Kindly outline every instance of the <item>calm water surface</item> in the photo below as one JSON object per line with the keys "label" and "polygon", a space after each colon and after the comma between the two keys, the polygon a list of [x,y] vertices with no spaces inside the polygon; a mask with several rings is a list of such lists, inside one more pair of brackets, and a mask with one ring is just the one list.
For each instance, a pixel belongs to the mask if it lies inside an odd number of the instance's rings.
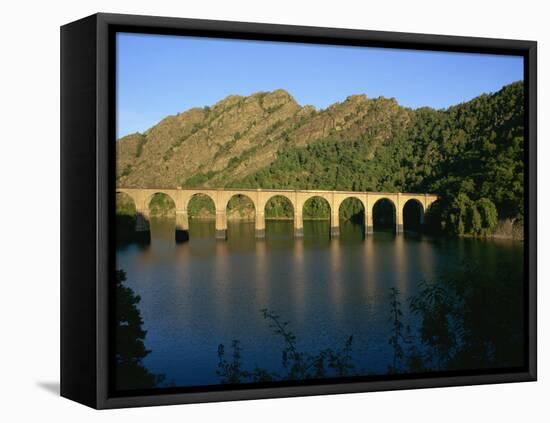
{"label": "calm water surface", "polygon": [[[313,352],[342,345],[349,335],[354,335],[353,358],[358,367],[371,374],[386,373],[392,358],[392,351],[387,339],[390,331],[388,293],[391,287],[397,287],[405,298],[415,294],[421,281],[433,281],[466,263],[479,263],[489,270],[509,264],[517,272],[513,277],[521,284],[523,268],[523,243],[496,241],[432,239],[426,237],[377,233],[364,239],[360,225],[341,222],[341,237],[330,240],[328,222],[312,221],[304,223],[304,238],[295,240],[292,235],[293,221],[267,221],[265,240],[254,240],[254,223],[229,223],[227,241],[215,241],[214,222],[193,220],[190,224],[190,242],[179,244],[174,243],[174,221],[158,219],[151,221],[152,240],[149,246],[130,245],[117,249],[117,267],[127,271],[127,283],[141,298],[140,308],[147,333],[145,343],[151,353],[143,362],[151,372],[166,375],[167,383],[184,386],[220,383],[216,373],[218,344],[229,346],[232,340],[240,340],[243,350],[243,361],[248,368],[257,366],[271,370],[280,370],[282,343],[272,332],[259,310],[267,308],[281,315],[297,337],[300,349]],[[404,320],[413,319],[404,308]]]}

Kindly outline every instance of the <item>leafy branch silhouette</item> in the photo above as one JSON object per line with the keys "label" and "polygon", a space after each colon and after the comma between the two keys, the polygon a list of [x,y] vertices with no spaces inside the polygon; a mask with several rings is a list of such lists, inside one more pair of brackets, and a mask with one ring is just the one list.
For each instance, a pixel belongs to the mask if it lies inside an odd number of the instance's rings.
{"label": "leafy branch silhouette", "polygon": [[337,350],[329,348],[321,350],[314,354],[298,350],[296,337],[289,327],[289,323],[282,320],[278,314],[267,309],[261,309],[262,317],[269,322],[269,326],[275,335],[280,336],[283,341],[283,348],[281,352],[281,362],[284,372],[282,373],[270,371],[257,366],[252,370],[243,369],[242,356],[242,348],[239,340],[232,340],[230,358],[228,358],[223,344],[218,345],[218,364],[217,373],[221,383],[232,383],[299,380],[340,376],[338,377],[353,375],[354,367],[351,356],[353,340],[353,335],[347,338],[342,348]]}

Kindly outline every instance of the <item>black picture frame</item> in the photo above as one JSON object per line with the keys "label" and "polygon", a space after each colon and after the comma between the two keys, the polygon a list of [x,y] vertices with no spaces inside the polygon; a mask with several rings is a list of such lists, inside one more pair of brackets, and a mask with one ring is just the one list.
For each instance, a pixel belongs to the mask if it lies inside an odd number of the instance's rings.
{"label": "black picture frame", "polygon": [[[537,42],[526,41],[357,30],[218,21],[99,13],[68,24],[61,28],[61,395],[96,409],[313,395],[529,381],[537,379],[537,324],[536,225]],[[237,386],[195,391],[176,388],[114,396],[109,386],[110,360],[109,349],[113,341],[109,334],[110,293],[109,280],[114,270],[114,247],[113,236],[115,181],[115,126],[114,34],[119,31],[158,34],[172,34],[245,39],[442,51],[511,54],[524,56],[525,94],[525,193],[525,284],[526,360],[525,367],[496,372],[447,373],[442,376],[420,375],[372,378],[368,381],[344,380],[277,386]]]}

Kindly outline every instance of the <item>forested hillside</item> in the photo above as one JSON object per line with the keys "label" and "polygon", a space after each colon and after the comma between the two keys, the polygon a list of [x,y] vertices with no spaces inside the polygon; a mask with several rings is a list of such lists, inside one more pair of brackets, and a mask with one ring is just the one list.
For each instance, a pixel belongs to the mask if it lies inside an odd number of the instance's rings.
{"label": "forested hillside", "polygon": [[166,119],[144,133],[127,136],[117,142],[118,163],[117,184],[121,186],[152,187],[156,186],[327,189],[363,191],[426,192],[440,194],[441,200],[432,211],[431,221],[437,229],[454,234],[486,235],[493,232],[499,219],[521,224],[523,217],[523,159],[524,127],[523,82],[515,82],[495,93],[482,95],[468,102],[441,111],[429,108],[411,109],[399,106],[394,99],[352,96],[319,112],[309,106],[301,107],[283,90],[243,97],[232,96],[209,108],[192,110]]}

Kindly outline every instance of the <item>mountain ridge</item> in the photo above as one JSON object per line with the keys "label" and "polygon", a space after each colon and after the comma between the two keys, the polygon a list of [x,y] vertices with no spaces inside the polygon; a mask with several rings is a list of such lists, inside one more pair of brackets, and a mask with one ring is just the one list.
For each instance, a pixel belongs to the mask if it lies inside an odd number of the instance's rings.
{"label": "mountain ridge", "polygon": [[[300,106],[287,91],[279,89],[271,92],[259,92],[246,97],[234,95],[229,96],[209,107],[191,109],[179,114],[168,116],[152,127],[141,133],[130,134],[117,141],[117,183],[130,187],[151,187],[156,186],[175,187],[185,185],[186,180],[198,173],[205,175],[209,172],[221,173],[213,182],[236,179],[268,165],[275,160],[277,151],[286,144],[290,143],[294,146],[305,146],[311,142],[336,133],[341,137],[356,137],[363,131],[356,120],[369,114],[374,120],[376,115],[383,119],[379,109],[390,113],[398,111],[398,103],[393,99],[378,98],[371,100],[365,95],[353,95],[340,102],[318,111],[311,105]],[[254,155],[254,162],[248,160]],[[400,112],[402,119],[406,113]],[[351,123],[346,119],[355,119]],[[238,159],[241,163],[236,167]]]}

